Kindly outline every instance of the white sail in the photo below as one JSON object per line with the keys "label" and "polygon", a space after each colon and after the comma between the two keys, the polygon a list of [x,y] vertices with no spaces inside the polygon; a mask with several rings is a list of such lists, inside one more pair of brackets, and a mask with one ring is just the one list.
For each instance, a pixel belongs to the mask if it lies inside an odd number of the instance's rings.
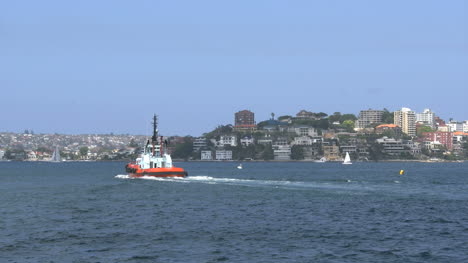
{"label": "white sail", "polygon": [[61,162],[61,158],[60,153],[58,148],[57,146],[52,155],[51,161],[54,162]]}
{"label": "white sail", "polygon": [[343,164],[352,164],[350,157],[348,152],[346,152],[346,156],[344,161]]}

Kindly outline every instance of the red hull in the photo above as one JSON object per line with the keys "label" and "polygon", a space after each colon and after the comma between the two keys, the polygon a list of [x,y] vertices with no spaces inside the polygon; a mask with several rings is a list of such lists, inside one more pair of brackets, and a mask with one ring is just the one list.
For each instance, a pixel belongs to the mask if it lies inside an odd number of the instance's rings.
{"label": "red hull", "polygon": [[141,177],[145,176],[160,177],[185,177],[188,175],[186,171],[182,168],[177,167],[167,168],[156,168],[144,169],[140,169],[138,165],[129,163],[126,167],[126,170],[129,174],[130,177]]}

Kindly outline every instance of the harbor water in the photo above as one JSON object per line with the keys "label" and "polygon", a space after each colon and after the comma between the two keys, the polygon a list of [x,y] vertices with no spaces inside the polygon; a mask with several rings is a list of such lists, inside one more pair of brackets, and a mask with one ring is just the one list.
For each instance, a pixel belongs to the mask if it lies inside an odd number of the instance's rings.
{"label": "harbor water", "polygon": [[34,162],[0,162],[0,262],[433,262],[468,262],[468,163],[356,163],[346,166],[339,163],[273,162],[245,162],[242,169],[237,169],[238,162],[197,162],[175,163],[189,172],[188,178],[160,179],[152,178],[130,179],[124,172],[125,162],[72,162],[56,163]]}

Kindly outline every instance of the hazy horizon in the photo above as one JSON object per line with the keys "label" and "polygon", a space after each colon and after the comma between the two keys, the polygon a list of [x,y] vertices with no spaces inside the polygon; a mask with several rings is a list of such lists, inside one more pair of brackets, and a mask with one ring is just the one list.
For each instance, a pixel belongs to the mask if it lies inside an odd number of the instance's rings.
{"label": "hazy horizon", "polygon": [[466,106],[468,75],[467,3],[461,0],[447,2],[431,1],[320,1],[241,1],[231,2],[209,1],[91,1],[67,2],[46,0],[42,1],[0,2],[0,86],[3,99],[0,105],[0,132],[21,132],[30,128],[36,133],[83,134],[125,134],[146,135],[151,129],[151,118],[154,113],[159,114],[161,134],[198,136],[222,124],[233,124],[235,112],[246,109],[253,111],[257,122],[268,119],[273,111],[276,116],[294,115],[302,109],[330,114],[337,112],[358,114],[360,110],[386,108],[392,112],[406,106],[419,113],[428,107],[443,119],[468,120],[468,110]]}

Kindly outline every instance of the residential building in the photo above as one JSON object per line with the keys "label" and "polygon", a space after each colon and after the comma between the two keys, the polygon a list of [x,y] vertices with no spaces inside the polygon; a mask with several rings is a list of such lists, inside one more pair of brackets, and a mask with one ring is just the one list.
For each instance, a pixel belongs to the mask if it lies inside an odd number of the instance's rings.
{"label": "residential building", "polygon": [[416,155],[421,153],[421,147],[420,143],[411,141],[412,140],[410,140],[402,142],[404,146],[412,155]]}
{"label": "residential building", "polygon": [[206,160],[204,161],[212,160],[212,152],[210,151],[201,151],[201,160]]}
{"label": "residential building", "polygon": [[314,127],[303,125],[299,126],[288,127],[287,131],[291,133],[294,133],[300,136],[317,136],[318,134],[317,130]]}
{"label": "residential building", "polygon": [[437,131],[444,132],[449,132],[451,131],[450,127],[445,124],[442,124],[437,126]]}
{"label": "residential building", "polygon": [[358,130],[370,127],[372,126],[372,124],[382,123],[382,118],[384,111],[382,110],[374,110],[370,109],[368,110],[364,110],[360,111],[358,118],[355,123],[355,129]]}
{"label": "residential building", "polygon": [[391,124],[381,124],[375,128],[375,133],[379,134],[383,134],[384,132],[389,131],[393,132],[395,135],[396,136],[400,136],[402,133],[401,127],[397,126],[399,125]]}
{"label": "residential building", "polygon": [[468,133],[468,120],[466,121],[464,121],[463,124],[463,131],[464,133]]}
{"label": "residential building", "polygon": [[278,160],[287,161],[291,159],[290,157],[291,155],[291,147],[288,145],[274,145],[273,148],[274,156],[274,160]]}
{"label": "residential building", "polygon": [[450,127],[449,131],[452,132],[456,132],[458,131],[463,132],[463,125],[465,125],[461,122],[459,122],[451,120],[451,122],[450,120],[448,124],[447,122],[447,126]]}
{"label": "residential building", "polygon": [[287,128],[288,124],[288,122],[284,121],[274,120],[276,119],[271,119],[266,121],[266,125],[264,125],[262,129],[267,131],[272,132],[280,130],[285,127]]}
{"label": "residential building", "polygon": [[200,138],[195,138],[193,144],[193,151],[196,152],[200,151],[201,150],[206,148],[207,146],[207,139],[203,137],[198,137]]}
{"label": "residential building", "polygon": [[416,136],[416,116],[415,112],[408,108],[402,108],[401,110],[397,111],[394,112],[394,124],[399,126],[402,128],[402,132],[408,135],[409,136]]}
{"label": "residential building", "polygon": [[0,160],[3,159],[4,155],[5,155],[5,151],[1,150],[0,151]]}
{"label": "residential building", "polygon": [[312,143],[315,144],[321,144],[323,142],[323,138],[320,136],[313,136],[312,139]]}
{"label": "residential building", "polygon": [[439,127],[440,126],[445,126],[446,124],[444,120],[437,116],[435,116],[435,119],[434,119],[437,130]]}
{"label": "residential building", "polygon": [[219,139],[218,145],[221,146],[229,145],[233,147],[237,146],[237,137],[234,135],[222,135],[224,136],[220,136],[220,141]]}
{"label": "residential building", "polygon": [[416,122],[417,122],[426,126],[428,126],[435,130],[436,126],[435,115],[430,109],[424,109],[422,113],[417,113],[416,116]]}
{"label": "residential building", "polygon": [[313,143],[313,139],[311,137],[307,136],[302,136],[298,137],[295,137],[293,143],[292,141],[292,145],[312,145]]}
{"label": "residential building", "polygon": [[313,160],[320,155],[320,157],[323,157],[321,153],[321,145],[315,144],[308,146],[302,146],[304,156],[304,160]]}
{"label": "residential building", "polygon": [[357,146],[355,145],[340,145],[341,152],[344,153],[346,152],[353,153],[357,152]]}
{"label": "residential building", "polygon": [[248,110],[243,110],[236,113],[235,114],[235,124],[233,128],[236,131],[254,131],[256,130],[256,126],[254,113]]}
{"label": "residential building", "polygon": [[320,119],[318,118],[317,118],[316,114],[313,113],[305,110],[301,110],[300,112],[296,114],[296,119],[313,120]]}
{"label": "residential building", "polygon": [[324,157],[328,160],[330,161],[334,161],[341,160],[342,159],[340,155],[339,147],[335,145],[323,145],[322,148],[324,153]]}
{"label": "residential building", "polygon": [[375,141],[383,146],[383,148],[382,152],[391,155],[398,155],[402,153],[406,153],[409,152],[405,145],[401,139],[395,140],[397,139],[384,137],[379,139]]}
{"label": "residential building", "polygon": [[[443,132],[438,131],[434,132],[425,132],[421,135],[423,135],[423,141],[425,142],[433,142],[433,144],[431,145],[438,144],[445,146],[448,150],[452,150],[453,148],[453,133],[451,132]],[[428,145],[427,143],[425,144]]]}
{"label": "residential building", "polygon": [[273,146],[278,145],[280,146],[289,145],[288,140],[288,138],[282,137],[278,137],[274,142]]}
{"label": "residential building", "polygon": [[250,136],[246,136],[240,139],[240,141],[241,145],[244,146],[248,146],[252,144],[254,144],[254,138]]}
{"label": "residential building", "polygon": [[468,133],[464,132],[454,132],[453,135],[453,142],[456,143],[460,143],[467,140],[468,136]]}
{"label": "residential building", "polygon": [[273,142],[273,140],[271,136],[269,135],[271,134],[265,134],[265,136],[258,139],[257,142],[259,144],[263,145],[272,144]]}
{"label": "residential building", "polygon": [[216,160],[232,160],[232,151],[230,150],[217,150],[216,153]]}

